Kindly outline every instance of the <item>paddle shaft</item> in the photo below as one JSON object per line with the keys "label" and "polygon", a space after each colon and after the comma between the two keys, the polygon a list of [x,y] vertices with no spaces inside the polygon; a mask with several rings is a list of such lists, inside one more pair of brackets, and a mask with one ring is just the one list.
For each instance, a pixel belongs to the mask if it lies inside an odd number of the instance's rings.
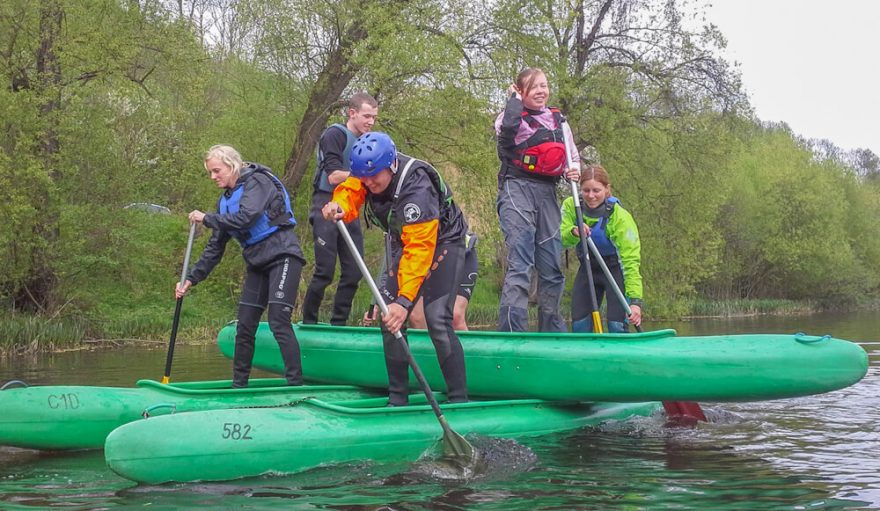
{"label": "paddle shaft", "polygon": [[[625,313],[627,317],[631,315],[632,311],[628,301],[614,278],[595,244],[591,238],[587,238],[587,243],[590,250],[596,258],[599,265],[614,294],[624,309]],[[634,324],[634,326],[638,332],[642,331],[640,326]]]}
{"label": "paddle shaft", "polygon": [[[406,355],[409,364],[441,425],[445,434],[455,434],[451,429],[446,420],[432,391],[417,363],[413,357],[408,344],[399,330],[393,334],[401,344]],[[388,308],[370,272],[355,245],[342,219],[336,221],[337,226],[357,264],[373,296],[383,315],[388,315]]]}
{"label": "paddle shaft", "polygon": [[[169,383],[176,339],[182,307],[183,297],[177,298],[167,354],[164,375],[162,379],[162,383]],[[191,223],[182,271],[181,274],[180,285],[183,286],[186,280],[195,232],[196,223]]]}
{"label": "paddle shaft", "polygon": [[[590,262],[590,258],[588,244],[589,239],[584,233],[584,224],[578,183],[574,181],[570,181],[572,196],[575,208],[576,224],[584,257],[585,271],[588,281],[588,290],[591,301],[593,332],[598,333],[603,333],[599,309]],[[568,168],[574,168],[574,162],[567,141],[564,141],[567,162]],[[562,123],[568,123],[564,119]]]}
{"label": "paddle shaft", "polygon": [[[663,405],[668,417],[674,419],[679,420],[684,419],[692,421],[708,421],[702,409],[698,403],[693,401],[663,401]],[[592,239],[586,238],[587,244],[595,257],[611,289],[624,309],[627,317],[633,313],[627,300],[610,271],[599,251]],[[637,332],[642,332],[640,325],[634,325]]]}

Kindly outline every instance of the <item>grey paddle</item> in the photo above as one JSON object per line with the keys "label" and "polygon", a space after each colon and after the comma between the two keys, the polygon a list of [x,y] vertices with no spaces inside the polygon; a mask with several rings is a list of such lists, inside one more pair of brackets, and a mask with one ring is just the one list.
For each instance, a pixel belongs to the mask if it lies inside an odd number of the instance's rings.
{"label": "grey paddle", "polygon": [[[587,242],[590,238],[584,234],[584,224],[579,187],[577,182],[572,180],[570,183],[572,198],[574,203],[575,211],[576,223],[586,267],[585,272],[588,282],[588,292],[591,300],[592,314],[591,312],[593,333],[603,333],[601,320],[598,303],[593,280],[592,272],[590,268],[590,256],[587,247]],[[569,169],[574,167],[574,161],[563,130],[563,140],[565,151],[567,166]],[[567,120],[563,119],[563,128],[567,124]]]}
{"label": "grey paddle", "polygon": [[[663,405],[669,419],[676,422],[683,423],[697,422],[698,421],[709,422],[699,403],[692,401],[663,401]],[[632,311],[629,304],[606,264],[599,251],[592,239],[587,238],[587,242],[590,249],[601,268],[609,285],[620,303],[624,309],[627,317],[631,315]],[[634,325],[638,332],[642,331],[640,326]]]}
{"label": "grey paddle", "polygon": [[[443,414],[433,393],[416,361],[413,356],[406,340],[401,332],[397,331],[394,335],[402,345],[408,361],[443,430],[443,447],[444,455],[458,458],[468,466],[475,464],[477,460],[477,454],[474,448],[464,437],[452,430]],[[388,308],[374,280],[356,247],[342,219],[336,221],[336,225],[345,240],[350,252],[354,257],[365,280],[369,286],[373,296],[383,315],[388,315]]]}

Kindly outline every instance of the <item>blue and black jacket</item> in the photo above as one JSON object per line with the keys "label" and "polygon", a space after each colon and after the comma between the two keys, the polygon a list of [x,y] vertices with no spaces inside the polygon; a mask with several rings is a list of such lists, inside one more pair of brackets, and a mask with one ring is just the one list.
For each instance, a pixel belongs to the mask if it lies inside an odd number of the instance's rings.
{"label": "blue and black jacket", "polygon": [[250,268],[258,268],[288,255],[305,262],[298,239],[293,231],[296,221],[292,212],[289,195],[281,182],[268,168],[256,163],[250,163],[241,170],[241,174],[234,187],[225,191],[218,200],[217,213],[205,215],[203,223],[214,231],[198,262],[194,266],[188,278],[194,284],[205,279],[222,258],[226,243],[234,237],[243,247],[243,257]]}

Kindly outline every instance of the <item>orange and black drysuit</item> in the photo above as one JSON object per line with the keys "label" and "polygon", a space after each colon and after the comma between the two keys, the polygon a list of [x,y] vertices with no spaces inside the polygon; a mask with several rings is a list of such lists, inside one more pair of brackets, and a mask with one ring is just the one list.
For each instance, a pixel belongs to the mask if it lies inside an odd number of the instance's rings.
{"label": "orange and black drysuit", "polygon": [[[387,252],[393,256],[384,284],[380,291],[386,303],[396,303],[410,310],[420,295],[423,299],[426,322],[447,387],[447,395],[450,402],[467,401],[466,380],[463,351],[459,339],[452,328],[453,309],[464,261],[465,247],[464,241],[468,226],[461,211],[454,202],[451,191],[434,168],[427,163],[398,153],[398,170],[383,193],[373,194],[356,177],[351,177],[336,187],[332,198],[344,211],[344,222],[350,222],[357,218],[360,207],[364,205],[368,223],[377,225],[387,233],[392,246]],[[408,391],[408,365],[405,353],[396,338],[383,327],[384,350],[389,381],[389,403],[393,405],[407,404]]]}

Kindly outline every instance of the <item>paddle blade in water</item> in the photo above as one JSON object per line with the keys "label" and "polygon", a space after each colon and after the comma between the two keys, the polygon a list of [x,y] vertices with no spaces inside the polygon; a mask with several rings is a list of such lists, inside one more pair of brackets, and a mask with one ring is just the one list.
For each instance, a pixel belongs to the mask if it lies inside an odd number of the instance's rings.
{"label": "paddle blade in water", "polygon": [[676,425],[694,425],[700,421],[707,422],[707,419],[701,407],[697,402],[689,401],[664,401],[663,404],[664,409],[670,422]]}
{"label": "paddle blade in water", "polygon": [[477,457],[476,452],[472,445],[465,440],[461,435],[453,431],[449,430],[443,435],[443,445],[444,455],[460,458],[468,458],[472,459]]}

